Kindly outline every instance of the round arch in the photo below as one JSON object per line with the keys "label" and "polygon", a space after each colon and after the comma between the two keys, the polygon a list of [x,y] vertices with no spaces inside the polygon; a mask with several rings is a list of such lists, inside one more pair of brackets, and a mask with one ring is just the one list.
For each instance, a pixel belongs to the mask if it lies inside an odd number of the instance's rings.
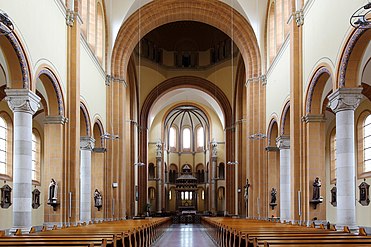
{"label": "round arch", "polygon": [[344,47],[338,67],[338,88],[346,87],[350,88],[354,88],[358,86],[359,81],[358,74],[358,68],[361,62],[363,52],[364,52],[368,45],[371,38],[371,30],[368,28],[359,28],[353,30],[348,39]]}
{"label": "round arch", "polygon": [[321,101],[322,94],[326,84],[329,78],[333,78],[331,71],[331,70],[328,65],[324,64],[324,65],[319,66],[312,77],[308,86],[305,104],[305,110],[306,114],[320,114],[322,105],[320,101]]}
{"label": "round arch", "polygon": [[283,110],[282,112],[280,124],[280,135],[285,135],[286,133],[290,134],[289,131],[290,121],[289,116],[290,118],[290,101],[288,101],[285,105]]}
{"label": "round arch", "polygon": [[[276,134],[276,137],[278,137],[278,123],[276,118],[272,118],[270,121],[267,131],[267,144],[268,146],[272,146],[272,135]],[[276,141],[274,138],[273,142],[274,140],[273,146],[276,146]]]}
{"label": "round arch", "polygon": [[245,70],[247,74],[247,78],[260,76],[261,70],[260,52],[255,34],[249,22],[237,11],[221,1],[213,0],[206,1],[200,0],[187,1],[183,0],[170,0],[166,1],[152,1],[139,9],[128,18],[120,28],[113,50],[111,64],[112,62],[112,72],[114,76],[127,79],[127,70],[130,57],[136,45],[143,36],[158,27],[167,23],[185,20],[202,22],[218,28],[229,36],[235,42],[241,53],[245,63]]}
{"label": "round arch", "polygon": [[[81,114],[85,124],[85,131],[86,129],[85,135],[86,136],[91,136],[91,125],[89,113],[86,106],[83,102],[80,102],[80,110],[82,114]],[[81,131],[80,131],[80,135],[85,136],[81,133],[83,132]],[[81,126],[83,126],[83,121],[81,121]]]}
{"label": "round arch", "polygon": [[[36,78],[40,79],[45,89],[47,95],[48,101],[48,108],[49,112],[45,113],[48,115],[53,116],[65,116],[65,112],[64,99],[59,81],[57,77],[53,71],[49,68],[44,66],[37,70],[39,71],[38,72]],[[36,89],[36,84],[35,87]]]}
{"label": "round arch", "polygon": [[[4,24],[0,23],[1,26],[0,31],[0,46],[4,48],[3,50],[5,55],[8,59],[12,59],[10,68],[11,75],[9,78],[8,83],[12,82],[11,84],[6,86],[9,88],[26,88],[30,89],[31,79],[31,72],[28,60],[25,51],[24,47],[17,34],[15,30],[9,33],[8,28]],[[12,84],[13,82],[17,82],[17,83]],[[15,59],[12,58],[15,57]]]}

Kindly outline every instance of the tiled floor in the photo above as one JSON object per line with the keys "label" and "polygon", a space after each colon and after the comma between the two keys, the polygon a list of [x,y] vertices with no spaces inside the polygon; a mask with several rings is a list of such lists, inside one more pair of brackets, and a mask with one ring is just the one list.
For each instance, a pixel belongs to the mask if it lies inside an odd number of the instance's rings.
{"label": "tiled floor", "polygon": [[164,233],[152,246],[155,247],[216,247],[216,246],[207,233],[205,228],[201,225],[197,224],[172,224]]}

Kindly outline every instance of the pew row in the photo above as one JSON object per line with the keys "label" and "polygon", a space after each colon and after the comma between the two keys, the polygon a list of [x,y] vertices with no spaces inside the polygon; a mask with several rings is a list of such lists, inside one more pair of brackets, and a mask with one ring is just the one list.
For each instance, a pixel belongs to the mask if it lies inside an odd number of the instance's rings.
{"label": "pew row", "polygon": [[361,228],[358,235],[350,233],[349,228],[345,227],[343,231],[338,231],[333,227],[327,229],[323,226],[316,228],[314,226],[310,227],[270,221],[246,219],[237,219],[221,217],[203,217],[202,222],[207,229],[211,237],[215,239],[219,246],[223,247],[256,246],[296,246],[298,245],[309,246],[317,244],[323,246],[342,245],[347,246],[354,243],[359,246],[366,245],[371,246],[371,237],[367,236],[366,232]]}
{"label": "pew row", "polygon": [[149,218],[151,219],[131,220],[113,221],[94,224],[86,224],[70,227],[63,226],[62,228],[58,229],[54,226],[52,230],[44,230],[40,232],[36,232],[32,228],[29,235],[21,235],[18,230],[15,236],[0,236],[0,246],[110,246],[114,247],[118,246],[131,247],[148,247],[162,234],[164,227],[170,224],[170,218]]}

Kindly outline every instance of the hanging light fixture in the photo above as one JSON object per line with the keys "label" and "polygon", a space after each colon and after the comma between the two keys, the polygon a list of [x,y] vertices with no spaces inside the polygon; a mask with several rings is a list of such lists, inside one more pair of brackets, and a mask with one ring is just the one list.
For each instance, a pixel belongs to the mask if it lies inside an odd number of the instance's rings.
{"label": "hanging light fixture", "polygon": [[350,23],[354,28],[358,28],[365,29],[371,28],[371,4],[370,0],[368,2],[368,3],[356,10],[353,14],[350,19]]}

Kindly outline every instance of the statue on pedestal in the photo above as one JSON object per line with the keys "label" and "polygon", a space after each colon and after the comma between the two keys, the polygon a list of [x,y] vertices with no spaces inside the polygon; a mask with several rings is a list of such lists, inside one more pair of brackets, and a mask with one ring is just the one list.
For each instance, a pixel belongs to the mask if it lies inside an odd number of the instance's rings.
{"label": "statue on pedestal", "polygon": [[53,204],[57,203],[57,192],[58,186],[56,181],[52,178],[50,184],[49,183],[48,198],[48,204]]}
{"label": "statue on pedestal", "polygon": [[100,210],[100,209],[102,206],[102,196],[100,192],[99,193],[98,189],[95,189],[94,196],[94,203],[96,208],[97,206],[98,210],[99,212]]}

